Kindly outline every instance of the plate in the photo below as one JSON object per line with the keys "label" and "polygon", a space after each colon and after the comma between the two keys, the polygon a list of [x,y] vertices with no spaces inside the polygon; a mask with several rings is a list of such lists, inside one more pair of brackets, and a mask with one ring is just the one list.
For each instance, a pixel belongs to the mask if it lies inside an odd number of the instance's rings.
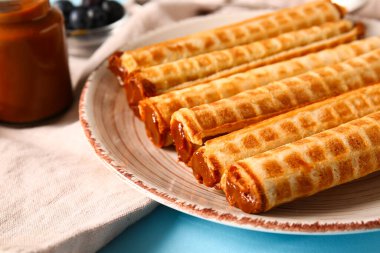
{"label": "plate", "polygon": [[[257,215],[247,214],[234,207],[229,206],[222,193],[197,183],[192,174],[191,169],[178,162],[174,148],[158,149],[149,141],[146,135],[143,123],[133,115],[127,104],[124,92],[108,69],[106,61],[91,74],[82,92],[80,103],[80,120],[87,138],[97,154],[105,163],[107,168],[116,173],[125,181],[153,199],[165,205],[194,216],[220,223],[247,229],[280,233],[315,234],[332,234],[355,233],[380,229],[380,173],[373,174],[363,179],[328,190],[314,196],[283,205],[263,214]],[[238,21],[250,17],[253,13],[246,13],[237,15],[224,15],[196,18],[167,27],[141,37],[131,48],[137,47]],[[379,24],[374,21],[368,21],[370,34],[379,29]]]}

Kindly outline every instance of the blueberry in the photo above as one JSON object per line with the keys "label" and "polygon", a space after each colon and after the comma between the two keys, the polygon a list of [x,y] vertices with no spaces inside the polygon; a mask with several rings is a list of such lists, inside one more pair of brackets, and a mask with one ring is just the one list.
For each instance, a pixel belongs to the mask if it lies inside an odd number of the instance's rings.
{"label": "blueberry", "polygon": [[125,11],[123,6],[119,3],[114,1],[104,1],[102,5],[102,9],[106,12],[107,16],[108,24],[112,23],[120,19],[124,16]]}
{"label": "blueberry", "polygon": [[84,29],[88,28],[89,24],[87,14],[87,8],[81,6],[75,8],[72,11],[70,15],[69,21],[69,25],[74,29]]}
{"label": "blueberry", "polygon": [[101,7],[97,6],[92,6],[88,8],[87,12],[88,24],[88,28],[96,28],[107,25],[107,14]]}
{"label": "blueberry", "polygon": [[103,0],[82,0],[82,6],[88,7],[95,6],[99,6],[105,1]]}
{"label": "blueberry", "polygon": [[73,4],[70,1],[66,0],[58,0],[54,2],[53,6],[54,6],[59,9],[62,13],[64,17],[65,21],[65,26],[68,27],[70,14],[71,12],[74,8]]}

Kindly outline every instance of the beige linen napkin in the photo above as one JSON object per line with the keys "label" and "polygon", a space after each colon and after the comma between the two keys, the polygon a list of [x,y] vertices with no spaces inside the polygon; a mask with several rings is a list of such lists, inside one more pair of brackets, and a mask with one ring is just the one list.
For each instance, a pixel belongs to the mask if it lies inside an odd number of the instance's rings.
{"label": "beige linen napkin", "polygon": [[[202,4],[187,3],[177,4],[164,4],[152,3],[143,8],[134,8],[133,14],[119,32],[100,48],[91,59],[70,58],[70,68],[74,85],[76,102],[63,116],[35,127],[23,128],[5,125],[0,125],[0,252],[95,252],[116,236],[128,226],[150,212],[157,204],[140,193],[131,188],[111,173],[97,157],[88,143],[78,120],[78,101],[83,79],[103,60],[125,42],[133,39],[147,31],[174,21],[192,16]],[[77,80],[82,75],[82,81]]]}
{"label": "beige linen napkin", "polygon": [[[38,127],[22,128],[0,125],[0,252],[95,252],[116,236],[128,226],[150,212],[157,204],[128,186],[108,170],[104,168],[104,164],[96,157],[85,137],[78,121],[77,105],[75,103],[66,114],[59,118],[48,122]],[[70,58],[72,77],[78,76],[82,61]]]}
{"label": "beige linen napkin", "polygon": [[[83,81],[88,74],[109,55],[122,45],[126,45],[149,30],[196,15],[201,10],[217,10],[223,12],[243,11],[239,6],[248,6],[249,10],[259,7],[282,7],[286,4],[299,4],[301,0],[283,1],[278,0],[252,1],[236,1],[237,6],[226,7],[221,0],[209,1],[165,1],[150,3],[141,8],[134,6],[131,10],[133,14],[119,31],[100,47],[90,59],[70,59],[72,74],[75,84],[76,102],[64,116],[34,128],[20,128],[0,125],[0,252],[94,252],[103,246],[127,227],[152,210],[157,204],[131,188],[106,169],[96,156],[86,139],[78,121],[77,103]],[[379,2],[371,1],[370,5],[362,10],[367,17],[379,13]]]}

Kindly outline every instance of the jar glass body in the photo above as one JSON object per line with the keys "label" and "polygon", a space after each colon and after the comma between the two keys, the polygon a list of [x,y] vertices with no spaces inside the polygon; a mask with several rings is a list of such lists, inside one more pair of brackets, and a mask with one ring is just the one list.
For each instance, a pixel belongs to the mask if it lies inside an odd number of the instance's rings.
{"label": "jar glass body", "polygon": [[59,11],[50,7],[48,0],[12,0],[12,5],[5,5],[6,1],[0,3],[0,121],[15,123],[26,123],[39,121],[59,113],[69,107],[73,99],[65,40],[63,17]]}

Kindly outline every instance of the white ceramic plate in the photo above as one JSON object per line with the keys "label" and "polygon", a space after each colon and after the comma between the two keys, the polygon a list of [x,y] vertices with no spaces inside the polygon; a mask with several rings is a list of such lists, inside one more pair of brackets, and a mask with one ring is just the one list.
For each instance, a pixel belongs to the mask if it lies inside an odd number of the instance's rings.
{"label": "white ceramic plate", "polygon": [[[266,213],[258,215],[252,215],[244,213],[236,208],[229,206],[222,193],[199,184],[194,179],[191,170],[182,164],[177,162],[176,154],[173,149],[159,149],[153,146],[146,136],[143,123],[136,118],[128,107],[123,90],[117,83],[116,78],[108,71],[106,61],[91,75],[83,90],[80,105],[80,119],[87,137],[99,157],[106,163],[107,167],[119,175],[126,182],[140,190],[153,199],[163,204],[183,212],[212,221],[247,229],[284,233],[315,234],[352,233],[380,229],[380,174],[373,174],[359,181],[353,182],[295,202],[284,205]],[[247,18],[250,14],[246,14],[202,17],[179,23],[152,33],[142,37],[133,46],[137,47],[233,22]],[[377,22],[369,22],[370,35],[380,27]]]}

